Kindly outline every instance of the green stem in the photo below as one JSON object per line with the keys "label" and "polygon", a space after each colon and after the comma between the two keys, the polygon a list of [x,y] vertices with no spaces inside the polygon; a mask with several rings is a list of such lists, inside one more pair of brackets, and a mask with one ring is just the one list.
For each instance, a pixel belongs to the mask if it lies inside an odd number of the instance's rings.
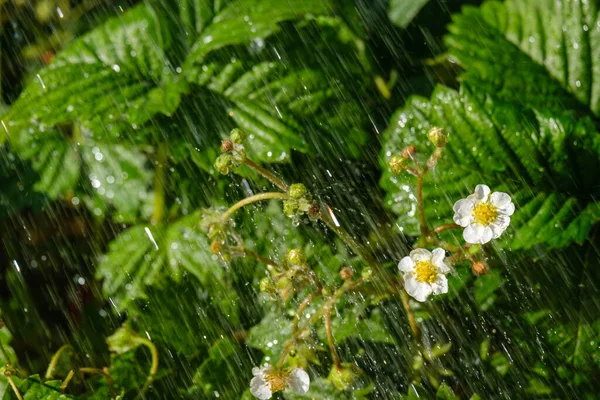
{"label": "green stem", "polygon": [[289,189],[289,185],[284,181],[280,178],[275,175],[271,172],[257,164],[248,158],[245,158],[243,162],[245,164],[249,167],[253,169],[276,186],[282,191],[287,193]]}
{"label": "green stem", "polygon": [[323,316],[326,333],[331,355],[335,366],[340,370],[342,369],[341,362],[336,350],[331,322],[331,307],[329,307],[324,310]]}
{"label": "green stem", "polygon": [[107,382],[109,388],[109,392],[112,399],[114,396],[113,380],[112,378],[108,372],[102,369],[85,367],[84,368],[80,368],[79,371],[83,374],[96,374],[103,375],[105,378]]}
{"label": "green stem", "polygon": [[73,377],[75,373],[75,371],[74,370],[70,370],[67,376],[62,383],[60,387],[60,390],[63,391],[66,389],[69,383]]}
{"label": "green stem", "polygon": [[148,389],[154,380],[158,370],[159,361],[157,348],[150,340],[140,337],[136,337],[135,340],[138,343],[145,346],[150,350],[151,354],[151,366],[146,380],[143,387],[139,393],[136,397],[136,399],[142,399],[144,394]]}
{"label": "green stem", "polygon": [[47,380],[52,378],[54,370],[59,362],[62,355],[66,350],[71,349],[72,349],[72,346],[68,345],[63,345],[53,356],[48,367],[45,375],[45,379]]}
{"label": "green stem", "polygon": [[409,301],[409,296],[404,288],[400,292],[400,294],[403,306],[407,314],[407,318],[417,346],[420,342],[420,331],[417,324],[411,307]]}
{"label": "green stem", "polygon": [[11,376],[6,376],[7,379],[10,385],[18,400],[23,400],[23,398],[18,389]]}
{"label": "green stem", "polygon": [[239,209],[249,204],[260,201],[271,199],[280,199],[284,200],[288,198],[288,194],[277,192],[268,192],[266,193],[262,193],[248,197],[238,202],[229,208],[222,216],[222,220],[227,220],[234,213]]}
{"label": "green stem", "polygon": [[310,303],[314,298],[320,295],[321,291],[320,287],[318,290],[310,294],[302,301],[297,310],[293,321],[292,333],[295,334],[296,331],[297,333],[299,323],[303,312]]}
{"label": "green stem", "polygon": [[426,169],[417,175],[417,203],[420,225],[421,236],[425,238],[429,235],[428,227],[425,215],[424,207],[423,190],[423,177]]}
{"label": "green stem", "polygon": [[165,141],[158,145],[156,156],[156,161],[154,181],[153,185],[154,197],[152,223],[156,225],[160,224],[164,218],[165,210],[165,199],[166,195],[165,180],[165,174],[168,161],[168,145]]}

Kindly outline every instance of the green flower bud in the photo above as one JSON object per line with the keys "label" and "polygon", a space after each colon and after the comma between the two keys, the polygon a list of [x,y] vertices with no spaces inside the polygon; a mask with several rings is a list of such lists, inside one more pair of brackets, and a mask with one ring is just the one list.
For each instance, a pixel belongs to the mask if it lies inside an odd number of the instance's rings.
{"label": "green flower bud", "polygon": [[136,347],[140,345],[139,338],[136,332],[131,329],[128,325],[123,325],[116,330],[113,334],[106,339],[108,346],[110,351],[119,354],[123,354]]}
{"label": "green flower bud", "polygon": [[438,127],[432,127],[427,134],[428,139],[437,147],[444,147],[447,143],[447,139],[448,135],[445,131]]}
{"label": "green flower bud", "polygon": [[306,256],[304,252],[300,249],[293,249],[288,252],[286,256],[286,260],[291,264],[294,265],[301,265],[305,263],[306,261]]}
{"label": "green flower bud", "polygon": [[407,158],[397,155],[395,155],[390,158],[388,165],[392,173],[396,175],[401,173],[405,171],[408,167],[409,166],[409,162]]}
{"label": "green flower bud", "polygon": [[372,269],[367,267],[368,268],[363,269],[361,273],[361,275],[362,279],[367,280],[367,281],[371,279],[373,275],[373,273]]}
{"label": "green flower bud", "polygon": [[268,293],[273,291],[274,287],[273,287],[271,279],[267,277],[264,278],[260,280],[260,291]]}
{"label": "green flower bud", "polygon": [[296,183],[291,185],[290,188],[288,192],[289,196],[293,199],[299,199],[306,195],[307,191],[305,185],[300,183]]}
{"label": "green flower bud", "polygon": [[221,174],[226,175],[234,168],[234,161],[232,155],[228,153],[227,153],[220,155],[215,161],[215,167]]}
{"label": "green flower bud", "polygon": [[241,130],[237,128],[236,128],[231,131],[230,136],[232,142],[236,144],[242,144],[246,136],[244,132]]}
{"label": "green flower bud", "polygon": [[291,217],[295,216],[297,213],[299,208],[298,203],[296,200],[285,200],[283,203],[283,210],[285,215]]}

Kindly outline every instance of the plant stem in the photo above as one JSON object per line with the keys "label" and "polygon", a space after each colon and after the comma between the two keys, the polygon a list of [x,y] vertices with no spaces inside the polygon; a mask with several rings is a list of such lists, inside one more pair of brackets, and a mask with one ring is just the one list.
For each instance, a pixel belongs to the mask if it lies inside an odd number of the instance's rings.
{"label": "plant stem", "polygon": [[69,383],[73,377],[75,373],[75,371],[74,370],[70,370],[67,376],[62,383],[60,387],[60,390],[63,391],[66,389]]}
{"label": "plant stem", "polygon": [[330,350],[331,355],[335,365],[338,369],[342,368],[340,360],[335,347],[333,332],[331,322],[331,307],[327,307],[323,314],[324,323],[326,331],[327,338]]}
{"label": "plant stem", "polygon": [[246,249],[242,249],[242,252],[246,255],[251,257],[267,265],[270,265],[281,268],[280,267],[278,263],[270,259],[252,251]]}
{"label": "plant stem", "polygon": [[140,337],[136,337],[135,341],[142,345],[146,346],[150,350],[151,354],[151,366],[146,380],[143,387],[139,393],[136,397],[136,399],[142,399],[144,394],[153,382],[158,370],[159,361],[157,348],[150,340]]}
{"label": "plant stem", "polygon": [[282,367],[289,352],[292,346],[301,334],[309,327],[319,320],[323,315],[327,307],[332,308],[340,297],[348,291],[353,290],[364,283],[365,283],[365,279],[360,279],[353,282],[347,281],[334,293],[320,309],[311,316],[305,324],[293,333],[291,338],[287,340],[282,351],[282,353],[278,362],[278,367]]}
{"label": "plant stem", "polygon": [[417,324],[411,307],[409,301],[409,297],[404,287],[400,292],[401,299],[402,301],[403,307],[407,313],[407,318],[416,343],[420,343],[420,331]]}
{"label": "plant stem", "polygon": [[68,345],[63,345],[53,356],[48,367],[45,375],[45,379],[47,380],[52,378],[54,370],[56,367],[62,355],[66,350],[71,349],[72,349],[72,346]]}
{"label": "plant stem", "polygon": [[424,170],[417,175],[417,204],[419,217],[420,225],[421,236],[424,238],[428,236],[428,228],[424,210],[423,189],[423,176],[426,171]]}
{"label": "plant stem", "polygon": [[302,301],[297,310],[293,321],[292,334],[294,334],[298,329],[299,322],[303,312],[313,299],[321,294],[321,289],[319,288],[314,292],[310,294]]}
{"label": "plant stem", "polygon": [[445,224],[437,227],[430,231],[431,234],[436,234],[446,230],[453,229],[460,229],[461,227],[460,225],[453,223],[448,223],[450,224]]}
{"label": "plant stem", "polygon": [[289,189],[289,185],[284,181],[280,178],[275,175],[271,172],[257,164],[248,158],[245,158],[243,162],[248,166],[253,169],[276,186],[282,191],[287,193]]}
{"label": "plant stem", "polygon": [[154,197],[152,222],[155,226],[161,223],[164,217],[165,211],[165,199],[166,195],[165,180],[165,174],[168,161],[168,145],[166,142],[162,142],[157,146],[155,173],[153,187]]}
{"label": "plant stem", "polygon": [[288,198],[288,194],[277,192],[267,192],[254,195],[241,200],[229,208],[222,216],[222,220],[227,220],[234,212],[243,207],[249,204],[260,201],[271,199],[280,199],[284,200]]}
{"label": "plant stem", "polygon": [[7,379],[10,385],[18,400],[23,400],[23,398],[18,389],[11,376],[6,376]]}

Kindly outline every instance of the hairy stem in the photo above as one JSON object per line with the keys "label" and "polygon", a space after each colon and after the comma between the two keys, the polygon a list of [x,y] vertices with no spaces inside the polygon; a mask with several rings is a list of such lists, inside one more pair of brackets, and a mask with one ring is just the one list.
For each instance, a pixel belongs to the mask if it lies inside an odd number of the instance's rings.
{"label": "hairy stem", "polygon": [[425,170],[417,175],[417,203],[419,218],[421,235],[423,238],[427,237],[429,232],[427,223],[425,215],[424,203],[423,194],[423,177]]}
{"label": "hairy stem", "polygon": [[229,208],[222,216],[222,220],[227,220],[234,213],[239,209],[249,204],[260,201],[271,199],[280,199],[284,200],[288,198],[287,194],[278,192],[269,192],[265,193],[262,193],[248,197],[238,202]]}
{"label": "hairy stem", "polygon": [[158,370],[159,361],[157,347],[149,340],[138,336],[135,340],[140,344],[146,346],[150,350],[151,354],[151,366],[146,380],[143,387],[139,393],[136,397],[136,399],[142,399],[144,394],[148,389],[154,380]]}
{"label": "hairy stem", "polygon": [[168,160],[168,146],[166,142],[163,142],[158,145],[156,156],[156,160],[155,173],[153,187],[154,197],[152,221],[154,225],[160,224],[164,218],[165,210],[165,199],[166,195],[165,180],[165,173]]}
{"label": "hairy stem", "polygon": [[242,249],[242,252],[246,255],[255,259],[267,265],[271,265],[276,267],[280,267],[280,265],[276,262],[255,252],[246,249]]}
{"label": "hairy stem", "polygon": [[46,380],[51,379],[53,375],[54,370],[59,362],[61,357],[64,352],[72,348],[73,347],[67,344],[68,345],[63,345],[52,357],[49,365],[46,372],[45,377]]}
{"label": "hairy stem", "polygon": [[249,167],[253,169],[276,186],[282,191],[287,193],[289,189],[289,185],[284,181],[271,172],[259,165],[254,162],[248,158],[245,158],[243,162],[245,164]]}
{"label": "hairy stem", "polygon": [[327,307],[323,314],[324,323],[326,331],[326,334],[332,358],[335,365],[338,369],[342,368],[340,360],[335,347],[333,332],[331,322],[331,307]]}
{"label": "hairy stem", "polygon": [[400,290],[400,294],[403,306],[407,314],[407,318],[414,338],[417,344],[420,343],[420,331],[417,324],[415,317],[409,302],[409,297],[405,289]]}
{"label": "hairy stem", "polygon": [[430,234],[436,234],[446,230],[454,229],[458,229],[463,228],[459,225],[454,223],[448,223],[450,224],[445,224],[437,227],[431,230]]}
{"label": "hairy stem", "polygon": [[11,376],[6,376],[7,379],[10,385],[18,400],[23,400],[23,398],[18,389]]}

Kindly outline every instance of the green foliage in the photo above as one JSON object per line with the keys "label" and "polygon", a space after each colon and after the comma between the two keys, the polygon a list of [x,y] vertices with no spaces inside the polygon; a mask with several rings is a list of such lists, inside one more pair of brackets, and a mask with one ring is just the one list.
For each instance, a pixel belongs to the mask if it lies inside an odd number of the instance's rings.
{"label": "green foliage", "polygon": [[406,28],[411,22],[423,7],[427,4],[429,0],[390,0],[389,5],[388,14],[390,19],[393,23],[401,28]]}
{"label": "green foliage", "polygon": [[[485,183],[495,191],[509,192],[518,207],[511,221],[514,233],[502,242],[512,249],[528,248],[540,244],[552,248],[563,247],[573,242],[582,242],[595,222],[600,218],[600,209],[593,199],[596,189],[592,172],[600,167],[600,141],[593,122],[586,118],[577,119],[569,114],[518,109],[514,104],[501,101],[463,86],[459,92],[441,86],[436,89],[431,99],[411,98],[404,109],[397,111],[386,136],[382,154],[385,160],[409,145],[416,145],[419,153],[423,157],[433,150],[425,134],[433,126],[441,127],[450,133],[449,142],[435,171],[425,178],[424,196],[426,202],[437,205],[425,211],[431,224],[438,225],[452,221],[454,202],[467,196],[478,183]],[[394,176],[385,171],[381,183],[388,192],[387,203],[399,216],[398,224],[406,234],[414,235],[418,233],[414,187],[414,178],[407,174]],[[534,193],[530,189],[534,184],[538,190]]]}
{"label": "green foliage", "polygon": [[581,2],[542,0],[508,0],[504,2],[488,1],[479,8],[466,6],[461,14],[455,15],[446,40],[451,56],[466,69],[463,80],[499,97],[540,109],[549,107],[556,111],[565,108],[587,111],[596,116],[600,116],[600,65],[596,56],[600,50],[599,7],[597,1]]}
{"label": "green foliage", "polygon": [[[64,400],[73,399],[75,398],[61,393],[60,389],[61,381],[50,381],[42,382],[39,376],[35,375],[21,381],[19,378],[14,378],[23,400]],[[3,400],[19,400],[12,389],[8,388],[4,393]]]}

